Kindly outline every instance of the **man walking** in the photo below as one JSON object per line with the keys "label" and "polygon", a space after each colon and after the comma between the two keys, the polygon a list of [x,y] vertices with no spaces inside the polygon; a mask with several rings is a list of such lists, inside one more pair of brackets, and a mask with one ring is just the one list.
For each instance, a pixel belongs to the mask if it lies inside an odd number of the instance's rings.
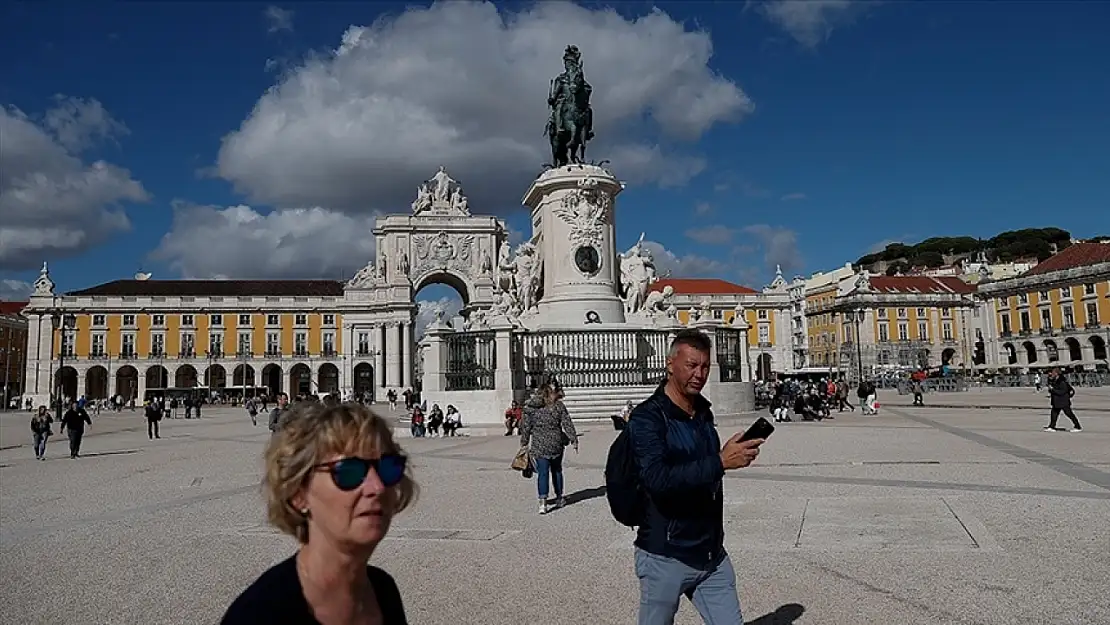
{"label": "man walking", "polygon": [[1075,391],[1058,367],[1050,371],[1048,379],[1048,387],[1050,396],[1051,408],[1049,425],[1044,428],[1048,432],[1064,431],[1056,426],[1059,415],[1062,411],[1070,419],[1073,425],[1071,432],[1082,432],[1081,426],[1071,407],[1072,401]]}
{"label": "man walking", "polygon": [[60,426],[67,430],[70,446],[70,459],[78,458],[83,435],[85,423],[91,425],[91,419],[87,413],[83,408],[79,407],[76,401],[71,401],[69,410],[63,415]]}
{"label": "man walking", "polygon": [[148,437],[151,441],[156,438],[160,438],[159,426],[162,415],[162,411],[158,402],[157,398],[152,398],[149,403],[145,406],[144,412],[148,425]]}
{"label": "man walking", "polygon": [[275,407],[271,412],[269,416],[269,430],[274,433],[279,429],[281,420],[288,407],[288,394],[281,392],[277,394],[277,403]]}
{"label": "man walking", "polygon": [[743,624],[737,591],[735,569],[724,547],[722,479],[726,471],[746,467],[757,457],[762,439],[741,442],[739,432],[721,448],[709,402],[700,395],[709,374],[712,345],[708,337],[696,329],[677,332],[667,355],[667,380],[651,397],[634,409],[627,425],[643,491],[646,495],[645,512],[635,540],[635,570],[640,583],[639,625],[671,625],[683,595],[688,596],[706,624]]}

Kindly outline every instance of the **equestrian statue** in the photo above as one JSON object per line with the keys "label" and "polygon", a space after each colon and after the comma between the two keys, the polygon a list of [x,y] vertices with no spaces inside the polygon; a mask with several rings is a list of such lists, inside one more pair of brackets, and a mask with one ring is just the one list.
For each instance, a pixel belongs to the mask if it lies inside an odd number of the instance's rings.
{"label": "equestrian statue", "polygon": [[592,129],[592,110],[590,103],[592,88],[584,77],[581,60],[581,54],[576,46],[570,45],[565,50],[563,59],[565,71],[551,81],[548,102],[550,113],[544,135],[549,137],[552,153],[552,167],[559,167],[572,163],[584,163],[586,145],[594,136]]}

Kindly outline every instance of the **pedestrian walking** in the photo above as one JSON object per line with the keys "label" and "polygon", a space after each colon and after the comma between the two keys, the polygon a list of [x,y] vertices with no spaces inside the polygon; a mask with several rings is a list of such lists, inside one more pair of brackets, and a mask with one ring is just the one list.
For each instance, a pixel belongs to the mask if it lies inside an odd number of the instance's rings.
{"label": "pedestrian walking", "polygon": [[1051,370],[1048,377],[1048,386],[1050,397],[1050,423],[1043,429],[1050,432],[1063,431],[1063,429],[1056,427],[1059,416],[1061,412],[1070,419],[1073,425],[1071,432],[1081,432],[1082,428],[1072,409],[1072,399],[1075,393],[1074,388],[1058,367]]}
{"label": "pedestrian walking", "polygon": [[157,399],[152,399],[145,407],[144,411],[148,425],[148,437],[151,441],[156,438],[160,439],[159,424],[163,414]]}
{"label": "pedestrian walking", "polygon": [[33,443],[36,456],[36,459],[45,460],[46,443],[49,437],[53,434],[51,426],[53,420],[46,406],[40,406],[35,416],[33,416],[30,422],[30,426],[33,436]]}
{"label": "pedestrian walking", "polygon": [[741,441],[742,433],[735,434],[722,448],[709,403],[701,394],[709,374],[712,351],[711,339],[696,329],[678,331],[667,353],[667,381],[634,410],[628,424],[628,434],[644,500],[635,541],[635,568],[640,587],[639,625],[672,625],[682,596],[689,598],[706,624],[743,624],[735,570],[724,545],[723,482],[725,472],[749,466],[757,456],[764,439]]}
{"label": "pedestrian walking", "polygon": [[[554,378],[550,377],[541,384],[536,392],[525,404],[520,431],[521,448],[527,447],[535,468],[540,515],[565,506],[563,468],[564,449],[570,444],[578,452],[578,437],[570,416],[562,400],[564,395],[561,387]],[[548,503],[549,491],[553,487],[555,498],[553,505]]]}
{"label": "pedestrian walking", "polygon": [[84,426],[87,424],[91,426],[92,422],[88,414],[83,408],[79,407],[76,401],[71,401],[69,410],[62,416],[61,427],[67,430],[69,440],[70,452],[70,458],[73,459],[80,457],[80,449],[84,431]]}
{"label": "pedestrian walking", "polygon": [[275,407],[270,413],[268,427],[271,432],[275,433],[280,429],[282,419],[288,409],[289,399],[287,393],[281,392],[277,394],[277,403]]}

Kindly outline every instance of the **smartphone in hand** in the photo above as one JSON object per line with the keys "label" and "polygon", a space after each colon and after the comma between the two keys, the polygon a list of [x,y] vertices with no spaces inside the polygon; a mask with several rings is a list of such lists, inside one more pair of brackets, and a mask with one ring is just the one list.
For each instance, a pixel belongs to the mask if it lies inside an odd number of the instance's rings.
{"label": "smartphone in hand", "polygon": [[768,420],[763,417],[759,417],[744,433],[740,439],[741,442],[755,439],[766,439],[774,432],[775,428]]}

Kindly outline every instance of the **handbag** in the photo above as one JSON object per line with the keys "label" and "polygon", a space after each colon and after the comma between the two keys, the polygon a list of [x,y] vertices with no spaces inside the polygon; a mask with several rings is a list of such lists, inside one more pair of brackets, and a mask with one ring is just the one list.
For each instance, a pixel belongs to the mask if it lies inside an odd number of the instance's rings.
{"label": "handbag", "polygon": [[513,459],[510,466],[513,470],[524,471],[532,467],[532,462],[527,446],[522,446]]}

